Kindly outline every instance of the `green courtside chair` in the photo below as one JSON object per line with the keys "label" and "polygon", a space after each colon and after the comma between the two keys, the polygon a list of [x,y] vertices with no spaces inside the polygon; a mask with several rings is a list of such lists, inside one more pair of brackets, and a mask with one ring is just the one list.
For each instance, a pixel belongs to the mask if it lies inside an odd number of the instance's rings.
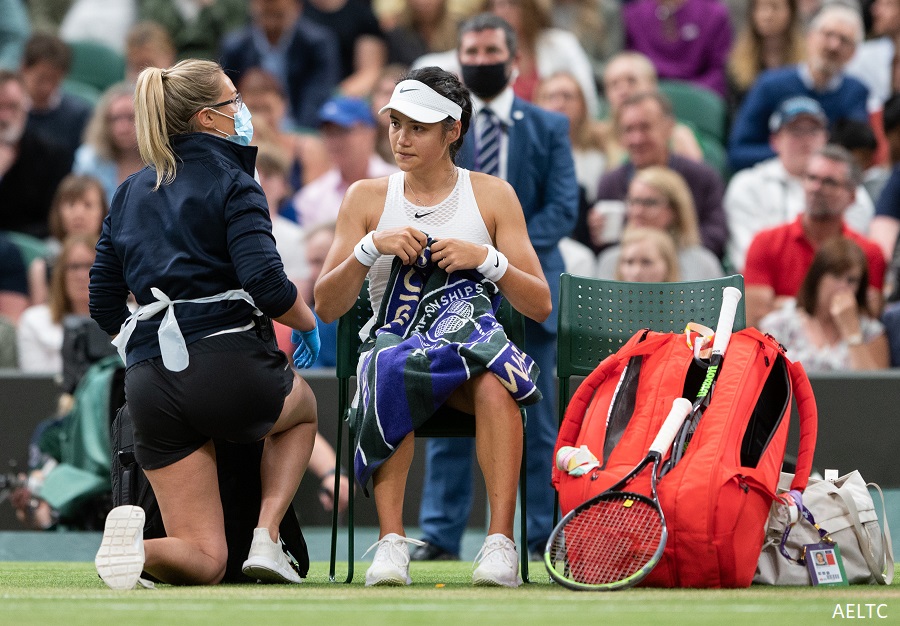
{"label": "green courtside chair", "polygon": [[101,97],[101,91],[92,85],[77,80],[67,79],[63,81],[62,90],[67,93],[81,98],[87,101],[92,105],[96,105]]}
{"label": "green courtside chair", "polygon": [[125,61],[122,55],[101,43],[92,41],[76,41],[69,44],[72,51],[72,66],[66,78],[67,80],[88,85],[101,92],[113,84],[125,80]]}
{"label": "green courtside chair", "polygon": [[[570,396],[570,377],[589,375],[603,359],[614,353],[638,331],[644,328],[662,332],[683,332],[687,323],[693,321],[714,328],[717,321],[724,287],[732,286],[744,291],[744,279],[740,274],[707,280],[669,283],[633,283],[582,277],[565,273],[561,275],[558,336],[557,340],[558,354],[557,374],[559,381],[559,418],[561,424]],[[734,331],[746,327],[744,300],[740,300],[735,318]]]}
{"label": "green courtside chair", "polygon": [[[363,286],[353,307],[339,319],[337,337],[336,376],[338,380],[338,425],[335,449],[336,457],[334,496],[335,502],[339,499],[343,430],[344,420],[349,422],[351,402],[355,387],[351,385],[351,378],[355,377],[359,356],[358,351],[361,344],[359,331],[372,315],[367,282]],[[445,406],[438,410],[431,419],[415,431],[416,437],[473,437],[475,432],[475,417]],[[524,582],[529,582],[525,493],[526,489],[526,466],[525,443],[523,439],[523,455],[520,473],[520,543],[521,575]],[[525,332],[524,317],[504,300],[498,312],[498,319],[513,342],[520,347],[524,345]],[[354,571],[354,497],[350,495],[347,512],[348,538],[348,571],[345,583],[352,582]],[[338,523],[338,512],[335,506],[332,516],[332,530],[329,577],[331,581],[335,581]],[[348,464],[352,469],[354,435],[350,431],[346,445]],[[526,411],[522,408],[523,427],[526,420]]]}
{"label": "green courtside chair", "polygon": [[731,174],[729,168],[726,149],[718,140],[701,132],[695,134],[703,152],[703,160],[720,174],[724,183],[728,182]]}
{"label": "green courtside chair", "polygon": [[721,145],[725,145],[727,128],[727,107],[723,98],[715,92],[695,85],[685,81],[669,80],[661,80],[658,85],[659,90],[669,98],[673,106],[675,117],[680,121],[688,123],[698,131],[718,141]]}
{"label": "green courtside chair", "polygon": [[36,259],[47,255],[49,250],[47,244],[42,240],[33,236],[15,231],[2,231],[11,242],[16,245],[20,253],[23,262],[26,268]]}

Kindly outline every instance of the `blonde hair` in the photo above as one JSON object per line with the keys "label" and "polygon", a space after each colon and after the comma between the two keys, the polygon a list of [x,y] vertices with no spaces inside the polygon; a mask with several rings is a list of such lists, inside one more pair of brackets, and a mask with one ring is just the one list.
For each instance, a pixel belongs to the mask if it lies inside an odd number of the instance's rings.
{"label": "blonde hair", "polygon": [[130,53],[145,47],[151,47],[171,58],[175,57],[177,52],[171,37],[166,29],[156,22],[150,20],[146,20],[134,24],[128,31],[126,35],[126,51]]}
{"label": "blonde hair", "polygon": [[[744,25],[737,37],[728,59],[728,69],[732,79],[738,88],[743,91],[748,90],[762,72],[767,68],[763,66],[762,55],[762,40],[753,23],[753,15],[757,0],[751,0],[747,4],[747,8]],[[797,0],[786,0],[791,18],[782,37],[782,52],[781,65],[784,66],[798,63],[805,59],[806,52],[805,40],[800,22]]]}
{"label": "blonde hair", "polygon": [[638,171],[631,182],[640,182],[649,186],[665,196],[675,213],[675,220],[669,231],[679,249],[700,245],[700,238],[695,206],[692,194],[683,177],[678,173],[666,167],[652,166]]}
{"label": "blonde hair", "polygon": [[94,254],[97,241],[97,237],[85,233],[67,236],[63,243],[62,249],[54,264],[51,275],[48,298],[48,303],[52,321],[56,324],[60,324],[65,316],[74,311],[73,303],[69,297],[66,288],[66,275],[68,262],[73,250],[79,246],[87,247]]}
{"label": "blonde hair", "polygon": [[157,171],[156,190],[160,185],[171,183],[176,176],[176,158],[169,139],[173,136],[192,132],[196,129],[195,114],[204,108],[217,102],[222,89],[223,70],[216,62],[188,58],[167,69],[151,67],[142,70],[137,79],[135,94],[136,127],[139,151],[144,162]]}
{"label": "blonde hair", "polygon": [[580,118],[572,121],[571,133],[573,148],[582,149],[594,149],[605,152],[606,146],[606,141],[602,127],[588,113],[588,108],[581,85],[572,73],[566,70],[561,70],[553,73],[549,76],[540,80],[535,92],[535,103],[540,102],[549,83],[560,78],[568,80],[575,88],[581,109],[581,114]]}
{"label": "blonde hair", "polygon": [[[516,34],[519,47],[532,48],[541,32],[553,26],[552,17],[552,0],[519,0],[519,7],[521,11],[521,20],[520,29]],[[492,0],[484,0],[482,7],[483,12],[494,13],[492,6]]]}
{"label": "blonde hair", "polygon": [[105,91],[95,107],[88,123],[85,129],[83,138],[85,143],[91,145],[99,156],[105,159],[114,161],[120,157],[120,151],[114,143],[112,133],[112,125],[109,119],[109,111],[112,105],[116,100],[126,97],[133,100],[134,96],[133,86],[125,82],[121,82],[111,86]]}
{"label": "blonde hair", "polygon": [[289,157],[279,145],[271,142],[261,142],[258,146],[256,162],[256,166],[261,174],[273,175],[277,174],[287,180],[290,176],[290,171],[291,163]]}
{"label": "blonde hair", "polygon": [[675,282],[680,280],[679,262],[675,240],[666,232],[658,229],[645,227],[628,227],[624,231],[619,244],[619,259],[616,265],[616,280],[625,280],[621,271],[622,255],[626,246],[635,243],[646,241],[652,244],[662,257],[667,267],[666,277],[663,282]]}
{"label": "blonde hair", "polygon": [[430,39],[425,42],[430,52],[439,52],[454,49],[457,43],[458,28],[462,15],[456,12],[447,0],[443,0],[436,23],[432,24],[425,24],[414,11],[409,2],[403,2],[403,8],[397,18],[397,25],[419,32],[420,27],[433,27]]}

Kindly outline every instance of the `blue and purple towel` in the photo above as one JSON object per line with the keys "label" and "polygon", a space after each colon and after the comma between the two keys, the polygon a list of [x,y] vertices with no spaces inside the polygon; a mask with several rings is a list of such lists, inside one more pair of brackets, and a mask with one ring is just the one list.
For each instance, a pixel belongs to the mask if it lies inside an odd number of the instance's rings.
{"label": "blue and purple towel", "polygon": [[354,416],[356,433],[354,467],[357,480],[364,488],[376,468],[387,459],[406,436],[427,421],[463,382],[488,371],[493,372],[520,405],[534,404],[542,398],[535,384],[539,371],[533,360],[510,341],[495,316],[503,298],[496,286],[473,270],[448,273],[430,261],[430,248],[426,249],[415,265],[405,266],[396,258],[370,338],[364,344],[358,387],[358,405]]}

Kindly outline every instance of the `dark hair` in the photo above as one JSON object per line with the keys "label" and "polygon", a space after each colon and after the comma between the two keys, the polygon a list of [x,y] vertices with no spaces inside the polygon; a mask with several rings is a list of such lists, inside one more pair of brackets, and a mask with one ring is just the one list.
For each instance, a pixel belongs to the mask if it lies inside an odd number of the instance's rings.
{"label": "dark hair", "polygon": [[[462,145],[464,137],[469,127],[472,113],[472,105],[469,91],[460,81],[456,75],[434,66],[412,70],[398,81],[398,83],[404,80],[416,80],[423,83],[441,95],[459,105],[462,109],[460,121],[461,125],[460,137],[449,146],[451,160],[455,161],[455,157]],[[448,116],[442,123],[444,127],[444,133],[448,132],[455,124],[455,120]]]}
{"label": "dark hair", "polygon": [[457,43],[457,51],[462,41],[463,35],[469,32],[480,32],[486,30],[494,30],[499,29],[503,30],[507,47],[509,50],[511,60],[516,56],[517,50],[517,40],[515,32],[507,21],[492,13],[485,12],[476,15],[462,23],[459,28]]}
{"label": "dark hair", "polygon": [[862,249],[854,241],[842,236],[838,236],[823,243],[818,250],[797,294],[797,305],[810,315],[814,315],[817,302],[818,291],[822,278],[825,274],[841,275],[857,266],[862,268],[861,279],[855,294],[858,309],[869,314],[866,296],[869,281],[868,261]]}
{"label": "dark hair", "polygon": [[836,122],[833,127],[830,134],[830,142],[841,146],[849,150],[864,149],[873,150],[877,150],[877,141],[873,130],[871,126],[867,121],[847,119],[841,119]]}
{"label": "dark hair", "polygon": [[242,73],[240,80],[237,86],[239,91],[243,94],[275,94],[282,100],[288,100],[285,91],[278,78],[266,70],[258,67],[254,67],[248,69]]}
{"label": "dark hair", "polygon": [[25,89],[25,84],[23,79],[20,73],[11,70],[0,68],[0,86],[2,86],[9,82],[16,82],[20,85],[23,90]]}
{"label": "dark hair", "polygon": [[892,94],[883,106],[882,119],[883,129],[886,134],[892,131],[900,126],[900,92]]}
{"label": "dark hair", "polygon": [[829,143],[814,154],[832,161],[844,163],[847,171],[847,181],[849,186],[855,190],[862,182],[862,172],[857,161],[849,151],[843,147],[834,143]]}
{"label": "dark hair", "polygon": [[56,36],[48,33],[36,33],[27,40],[23,51],[22,64],[23,68],[29,68],[41,62],[47,62],[65,73],[70,70],[72,61],[72,53],[70,47],[63,40]]}

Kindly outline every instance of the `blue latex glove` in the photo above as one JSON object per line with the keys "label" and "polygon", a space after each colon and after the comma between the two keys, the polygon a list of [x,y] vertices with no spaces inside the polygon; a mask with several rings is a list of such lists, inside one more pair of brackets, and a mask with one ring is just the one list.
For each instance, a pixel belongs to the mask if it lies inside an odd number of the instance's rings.
{"label": "blue latex glove", "polygon": [[295,367],[299,369],[305,369],[311,367],[316,361],[318,357],[320,349],[320,339],[318,329],[318,319],[314,328],[308,331],[300,331],[293,329],[291,335],[291,342],[295,344],[299,344],[293,355],[293,362]]}

